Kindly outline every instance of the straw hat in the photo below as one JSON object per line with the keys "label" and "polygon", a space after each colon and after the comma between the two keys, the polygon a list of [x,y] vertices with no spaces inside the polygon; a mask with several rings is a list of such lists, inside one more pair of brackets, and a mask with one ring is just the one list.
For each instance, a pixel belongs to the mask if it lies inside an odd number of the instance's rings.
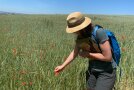
{"label": "straw hat", "polygon": [[66,32],[69,33],[73,33],[78,31],[86,27],[91,23],[91,19],[87,17],[85,17],[79,12],[74,12],[70,14],[69,14],[67,18],[67,23]]}

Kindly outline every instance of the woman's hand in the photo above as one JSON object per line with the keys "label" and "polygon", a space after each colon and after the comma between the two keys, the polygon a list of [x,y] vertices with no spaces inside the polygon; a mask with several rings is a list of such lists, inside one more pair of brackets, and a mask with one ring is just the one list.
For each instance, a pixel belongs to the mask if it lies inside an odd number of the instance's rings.
{"label": "woman's hand", "polygon": [[65,68],[61,65],[59,66],[57,66],[54,71],[55,75],[57,76],[59,73],[60,72]]}

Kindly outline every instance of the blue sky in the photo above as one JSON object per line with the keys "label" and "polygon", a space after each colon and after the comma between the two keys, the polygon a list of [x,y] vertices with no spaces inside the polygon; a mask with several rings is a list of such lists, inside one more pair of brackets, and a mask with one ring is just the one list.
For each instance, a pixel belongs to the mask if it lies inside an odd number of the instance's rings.
{"label": "blue sky", "polygon": [[90,14],[104,14],[127,15],[134,15],[134,0],[0,0],[0,11],[16,12],[19,13],[43,14],[67,14],[75,11],[79,11],[83,13]]}

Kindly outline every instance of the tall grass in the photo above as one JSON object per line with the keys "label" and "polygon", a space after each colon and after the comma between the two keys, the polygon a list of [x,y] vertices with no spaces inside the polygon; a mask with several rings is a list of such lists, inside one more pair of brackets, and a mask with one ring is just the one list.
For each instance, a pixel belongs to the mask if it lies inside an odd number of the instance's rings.
{"label": "tall grass", "polygon": [[[53,69],[58,65],[62,63],[74,47],[74,36],[70,34],[66,34],[65,30],[66,26],[66,15],[0,15],[0,90],[84,90],[86,86],[85,79],[85,72],[87,68],[88,64],[88,59],[83,59],[79,57],[74,60],[70,65],[66,67],[64,71],[58,76],[54,76]],[[85,15],[92,18],[93,23],[102,25],[105,28],[107,28],[115,32],[118,40],[119,40],[122,51],[121,61],[120,65],[122,69],[122,77],[119,76],[119,67],[117,70],[117,80],[115,86],[116,90],[132,90],[134,87],[134,59],[133,55],[134,47],[134,35],[133,37],[134,31],[134,16],[115,16],[95,15]]]}

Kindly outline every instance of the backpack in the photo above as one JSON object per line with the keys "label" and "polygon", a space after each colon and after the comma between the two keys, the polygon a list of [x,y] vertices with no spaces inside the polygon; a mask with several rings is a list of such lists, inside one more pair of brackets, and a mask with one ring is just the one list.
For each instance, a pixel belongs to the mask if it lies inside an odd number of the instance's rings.
{"label": "backpack", "polygon": [[[119,67],[120,57],[121,59],[121,53],[119,45],[117,40],[113,32],[112,32],[108,30],[105,30],[104,28],[104,30],[109,38],[111,48],[112,52],[112,55],[114,60]],[[96,37],[96,31],[100,29],[98,28],[103,28],[101,26],[97,25],[94,27],[94,29],[92,33],[93,36],[98,45],[99,46],[99,44]],[[100,48],[101,47],[99,47],[99,48]]]}

